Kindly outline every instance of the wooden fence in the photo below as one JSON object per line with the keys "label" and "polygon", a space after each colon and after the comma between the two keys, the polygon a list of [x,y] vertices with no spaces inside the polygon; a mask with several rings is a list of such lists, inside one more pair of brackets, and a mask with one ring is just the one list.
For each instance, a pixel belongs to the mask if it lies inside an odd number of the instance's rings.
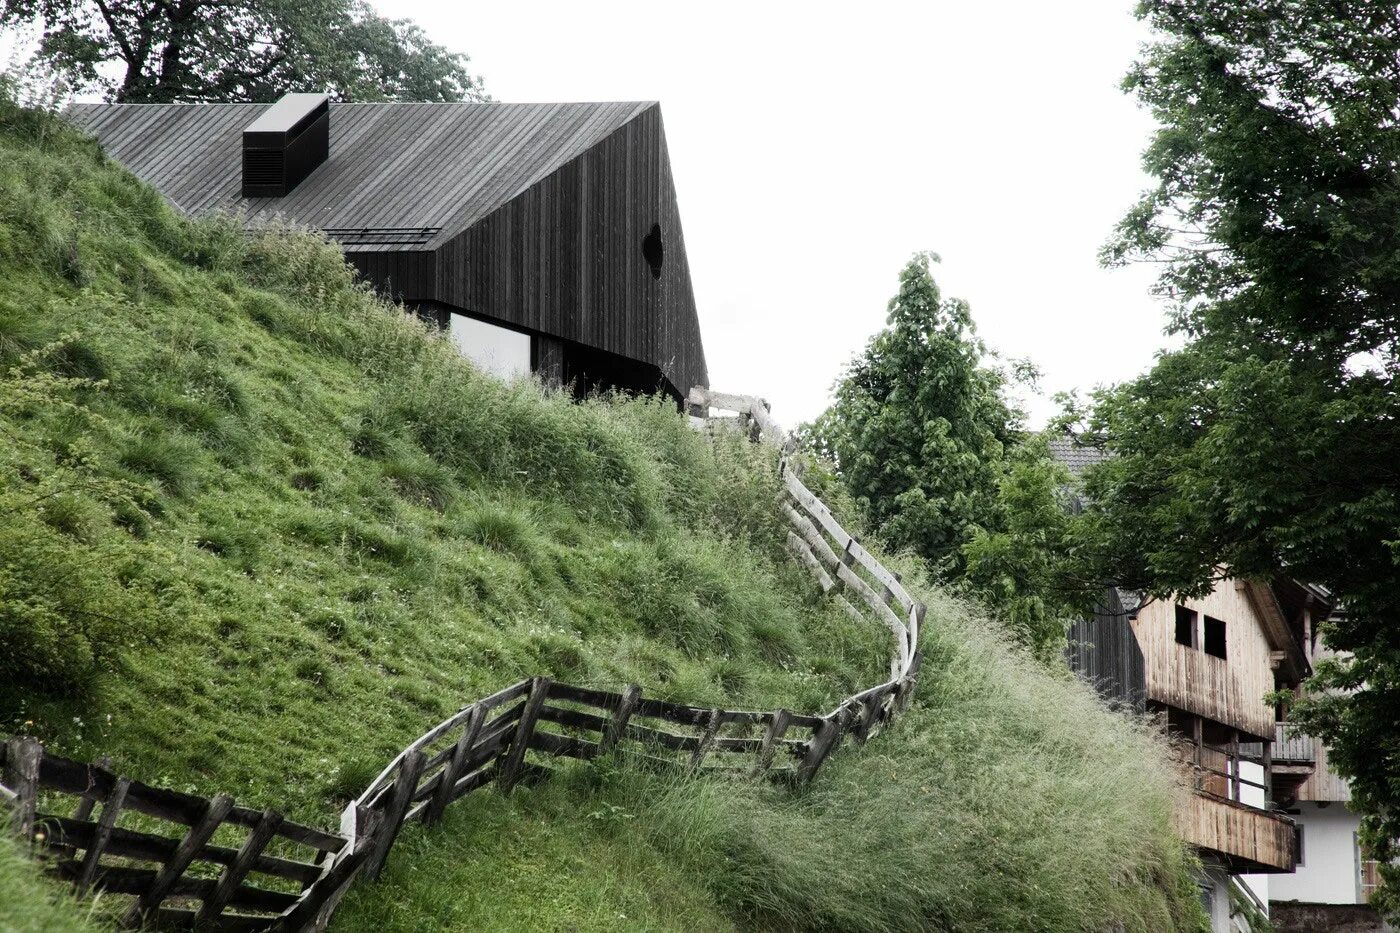
{"label": "wooden fence", "polygon": [[[37,740],[16,737],[4,744],[2,800],[9,800],[16,814],[14,830],[32,846],[49,852],[48,869],[78,887],[131,897],[122,917],[125,924],[184,929],[303,931],[322,929],[350,884],[360,877],[376,879],[403,826],[412,821],[434,824],[451,802],[492,783],[506,795],[517,783],[549,772],[529,755],[588,760],[624,747],[632,758],[653,766],[689,771],[704,770],[806,783],[846,738],[862,744],[908,705],[920,665],[919,634],[925,608],[834,517],[788,465],[793,440],[774,424],[762,400],[694,390],[689,399],[692,418],[709,425],[711,407],[733,412],[732,420],[753,437],[779,446],[790,549],[813,571],[819,585],[857,618],[878,620],[895,636],[888,678],[820,714],[693,707],[646,697],[636,684],[616,693],[531,677],[466,706],[403,749],[345,810],[337,833],[286,822],[276,811],[239,808],[226,794],[207,799],[117,777],[105,763],[87,765],[44,754]],[[75,796],[70,816],[40,811],[40,800]],[[145,821],[139,830],[115,825],[122,812],[139,813]]]}

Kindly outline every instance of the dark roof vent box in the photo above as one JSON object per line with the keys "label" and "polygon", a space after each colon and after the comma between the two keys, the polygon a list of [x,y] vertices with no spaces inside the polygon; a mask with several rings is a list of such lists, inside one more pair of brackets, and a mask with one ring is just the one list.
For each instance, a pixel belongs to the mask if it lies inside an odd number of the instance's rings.
{"label": "dark roof vent box", "polygon": [[242,156],[242,193],[244,197],[281,197],[289,193],[329,156],[329,96],[323,93],[291,93],[270,106],[243,131]]}

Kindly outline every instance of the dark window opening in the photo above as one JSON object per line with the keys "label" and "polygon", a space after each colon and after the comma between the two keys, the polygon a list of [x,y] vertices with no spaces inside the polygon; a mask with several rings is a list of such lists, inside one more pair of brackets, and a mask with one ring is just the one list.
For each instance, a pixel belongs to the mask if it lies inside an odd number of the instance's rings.
{"label": "dark window opening", "polygon": [[1301,823],[1295,823],[1294,829],[1295,837],[1296,859],[1296,865],[1300,867],[1305,864],[1304,850],[1304,825]]}
{"label": "dark window opening", "polygon": [[1226,622],[1212,617],[1206,616],[1204,620],[1204,649],[1206,653],[1224,659],[1226,658]]}
{"label": "dark window opening", "polygon": [[1175,636],[1176,642],[1188,647],[1197,647],[1196,624],[1198,613],[1178,604],[1175,608]]}
{"label": "dark window opening", "polygon": [[664,257],[664,249],[660,225],[654,224],[642,243],[642,250],[643,256],[649,267],[654,279],[660,279]]}

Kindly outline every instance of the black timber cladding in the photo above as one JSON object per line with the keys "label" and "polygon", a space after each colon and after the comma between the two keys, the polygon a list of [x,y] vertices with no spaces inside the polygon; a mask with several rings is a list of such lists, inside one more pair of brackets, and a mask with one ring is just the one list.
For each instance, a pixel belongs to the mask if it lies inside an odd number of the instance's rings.
{"label": "black timber cladding", "polygon": [[1137,606],[1134,596],[1126,596],[1116,588],[1109,587],[1092,617],[1076,622],[1069,627],[1066,637],[1065,658],[1070,669],[1092,685],[1106,700],[1143,713],[1146,703],[1145,658],[1131,625],[1131,610]]}
{"label": "black timber cladding", "polygon": [[[468,313],[654,365],[680,393],[708,379],[660,111],[654,102],[558,104],[330,104],[330,157],[284,197],[243,198],[240,189],[240,135],[266,108],[265,104],[77,105],[69,118],[96,135],[108,153],[190,215],[219,210],[240,211],[251,226],[285,220],[326,231],[340,240],[352,262],[374,283],[404,301],[436,301]],[[656,278],[643,258],[643,242],[654,224],[661,228],[665,259]]]}

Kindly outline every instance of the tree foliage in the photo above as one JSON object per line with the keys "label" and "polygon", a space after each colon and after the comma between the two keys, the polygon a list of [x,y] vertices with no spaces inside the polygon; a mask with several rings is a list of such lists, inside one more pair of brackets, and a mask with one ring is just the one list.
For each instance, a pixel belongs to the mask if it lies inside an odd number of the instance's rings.
{"label": "tree foliage", "polygon": [[[900,273],[899,290],[890,303],[887,324],[837,382],[833,405],[803,432],[807,446],[830,461],[872,525],[889,545],[919,554],[937,577],[977,594],[1014,623],[1027,642],[1042,646],[1055,640],[1074,600],[1059,586],[1059,566],[1043,549],[1063,544],[1068,532],[1068,516],[1060,496],[1069,477],[1036,445],[1026,446],[1022,414],[1006,397],[1011,376],[989,363],[989,352],[977,335],[966,301],[944,298],[931,274],[932,253],[914,256]],[[1034,375],[1027,364],[1020,364],[1018,379]]]}
{"label": "tree foliage", "polygon": [[79,88],[97,90],[115,102],[228,101],[268,101],[290,91],[329,91],[340,99],[446,101],[484,99],[481,82],[467,71],[467,57],[436,46],[414,22],[382,18],[363,0],[0,0],[0,26],[36,26],[40,29],[38,59]]}
{"label": "tree foliage", "polygon": [[[1400,95],[1400,14],[1393,3],[1317,0],[1152,0],[1139,9],[1158,36],[1125,82],[1162,124],[1144,159],[1157,183],[1122,221],[1105,254],[1110,263],[1145,259],[1163,264],[1159,290],[1171,304],[1173,328],[1188,339],[1184,349],[1164,355],[1148,375],[1098,397],[1088,428],[1118,456],[1091,473],[1088,535],[1101,547],[1100,565],[1126,585],[1161,594],[1206,592],[1223,566],[1237,576],[1266,576],[1279,571],[1331,588],[1348,610],[1325,634],[1330,645],[1355,659],[1322,666],[1295,718],[1333,746],[1332,762],[1350,777],[1366,845],[1382,861],[1400,853],[1400,631],[1400,396]],[[1394,885],[1400,868],[1382,869]]]}

